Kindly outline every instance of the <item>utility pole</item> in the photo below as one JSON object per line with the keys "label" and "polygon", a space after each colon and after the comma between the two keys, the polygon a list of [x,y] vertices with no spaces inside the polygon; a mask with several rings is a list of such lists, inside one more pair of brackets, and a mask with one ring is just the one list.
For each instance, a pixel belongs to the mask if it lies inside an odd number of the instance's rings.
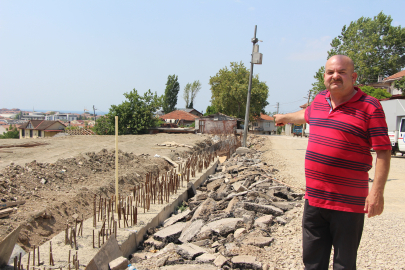
{"label": "utility pole", "polygon": [[275,103],[278,105],[276,105],[277,111],[276,111],[278,115],[279,111],[279,102]]}
{"label": "utility pole", "polygon": [[[311,95],[311,90],[309,90],[308,93],[307,108],[309,106],[309,102]],[[303,126],[302,132],[302,136],[304,136],[305,132],[304,130],[306,129],[306,123],[304,123]]]}
{"label": "utility pole", "polygon": [[96,121],[96,117],[95,110],[97,110],[93,104],[93,108],[95,123]]}
{"label": "utility pole", "polygon": [[254,36],[252,39],[253,47],[251,56],[251,64],[249,80],[246,108],[245,120],[244,125],[243,142],[242,147],[246,147],[247,134],[249,123],[250,103],[251,94],[251,90],[253,71],[253,65],[256,64],[262,64],[262,55],[259,51],[259,47],[256,43],[259,41],[256,37],[257,27],[257,25],[255,25]]}

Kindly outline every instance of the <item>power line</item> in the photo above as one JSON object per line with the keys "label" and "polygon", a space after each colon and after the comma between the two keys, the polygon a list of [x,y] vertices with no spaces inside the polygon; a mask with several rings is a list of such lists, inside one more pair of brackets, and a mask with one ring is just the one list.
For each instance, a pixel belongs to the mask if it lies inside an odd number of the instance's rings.
{"label": "power line", "polygon": [[284,103],[280,104],[278,103],[271,105],[273,104],[267,105],[270,106],[275,106],[289,104],[301,101],[306,100],[306,98],[304,99],[302,99],[291,102]]}

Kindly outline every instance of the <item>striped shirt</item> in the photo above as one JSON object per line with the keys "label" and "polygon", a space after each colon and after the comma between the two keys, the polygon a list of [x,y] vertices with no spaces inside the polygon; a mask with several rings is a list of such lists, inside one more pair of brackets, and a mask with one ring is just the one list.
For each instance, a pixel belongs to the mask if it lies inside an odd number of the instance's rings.
{"label": "striped shirt", "polygon": [[330,102],[330,93],[326,90],[318,94],[310,106],[306,109],[305,116],[306,122],[310,124],[310,133],[305,161],[306,187],[305,197],[312,206],[349,212],[364,213],[365,200],[368,194],[368,172],[372,166],[372,157],[369,149],[380,150],[387,150],[391,148],[384,112],[378,100],[366,94],[356,87],[357,92],[349,101],[342,104],[333,109]]}

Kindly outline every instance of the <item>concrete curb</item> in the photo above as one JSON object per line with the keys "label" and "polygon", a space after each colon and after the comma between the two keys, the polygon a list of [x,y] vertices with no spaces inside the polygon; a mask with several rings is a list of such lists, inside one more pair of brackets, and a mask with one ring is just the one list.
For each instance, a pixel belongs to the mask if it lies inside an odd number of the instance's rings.
{"label": "concrete curb", "polygon": [[[120,248],[123,253],[125,257],[129,257],[133,252],[135,252],[137,247],[143,240],[144,235],[146,234],[148,229],[157,227],[163,223],[163,221],[167,219],[183,201],[189,200],[187,187],[183,190],[182,188],[180,191],[181,192],[175,200],[167,205],[147,224],[143,227],[137,232],[130,235],[127,240],[122,243]],[[195,180],[190,182],[197,188],[204,183],[208,176],[214,173],[216,168],[218,164],[218,159],[216,159],[212,165],[202,174]]]}

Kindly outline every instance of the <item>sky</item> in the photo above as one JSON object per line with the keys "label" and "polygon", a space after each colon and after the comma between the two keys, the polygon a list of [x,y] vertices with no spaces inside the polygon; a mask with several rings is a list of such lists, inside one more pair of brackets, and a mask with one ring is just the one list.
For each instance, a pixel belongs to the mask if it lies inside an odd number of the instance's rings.
{"label": "sky", "polygon": [[269,90],[267,112],[274,112],[278,101],[280,112],[285,113],[299,110],[299,106],[305,104],[309,89],[315,81],[313,77],[318,69],[325,64],[331,40],[340,34],[343,26],[362,17],[375,17],[380,11],[392,17],[394,26],[405,26],[405,1],[344,0],[284,1],[207,0],[203,1],[158,0],[142,1],[82,1],[34,1],[0,0],[0,108],[19,108],[23,110],[57,110],[62,112],[92,110],[94,104],[97,113],[108,113],[110,106],[122,103],[125,99],[123,94],[135,88],[141,95],[149,89],[159,95],[164,94],[168,75],[177,74],[180,85],[177,107],[184,108],[183,90],[187,83],[199,80],[202,86],[194,102],[194,108],[204,113],[211,100],[209,79],[232,62],[242,62],[249,69],[254,31],[257,24],[257,36],[263,59],[262,65],[254,65],[253,72],[259,76],[259,80],[267,83]]}

